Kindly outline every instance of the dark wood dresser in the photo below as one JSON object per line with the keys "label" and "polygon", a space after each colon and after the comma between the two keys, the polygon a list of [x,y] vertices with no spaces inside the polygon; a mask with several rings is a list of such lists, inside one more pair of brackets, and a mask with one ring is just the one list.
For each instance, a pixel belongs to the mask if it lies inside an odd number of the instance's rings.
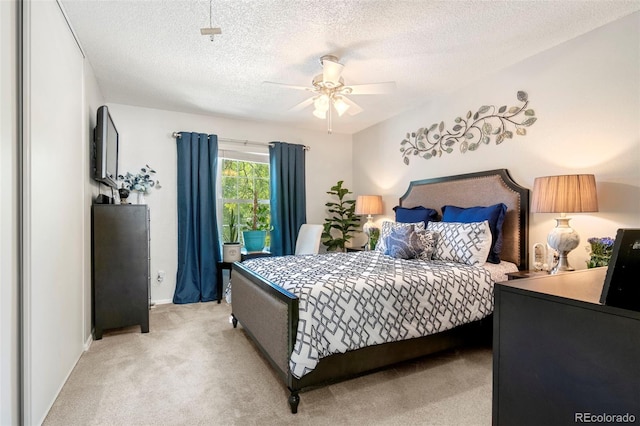
{"label": "dark wood dresser", "polygon": [[149,210],[147,205],[129,205],[95,204],[92,208],[92,292],[94,332],[94,340],[100,340],[104,330],[139,325],[143,333],[149,332],[149,261],[150,257],[149,240]]}
{"label": "dark wood dresser", "polygon": [[[594,416],[634,416],[636,422],[640,422],[640,312],[602,305],[599,301],[606,273],[606,267],[575,272],[513,280],[496,284],[495,289],[492,425],[557,425],[583,423],[593,423]],[[602,417],[600,424],[622,419],[615,417]]]}

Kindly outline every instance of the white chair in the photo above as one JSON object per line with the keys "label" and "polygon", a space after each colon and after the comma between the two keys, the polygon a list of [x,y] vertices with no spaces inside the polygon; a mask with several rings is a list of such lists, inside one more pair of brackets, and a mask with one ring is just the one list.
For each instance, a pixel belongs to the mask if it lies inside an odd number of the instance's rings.
{"label": "white chair", "polygon": [[324,226],[316,224],[303,224],[300,229],[296,242],[295,255],[312,254],[318,254],[320,242]]}

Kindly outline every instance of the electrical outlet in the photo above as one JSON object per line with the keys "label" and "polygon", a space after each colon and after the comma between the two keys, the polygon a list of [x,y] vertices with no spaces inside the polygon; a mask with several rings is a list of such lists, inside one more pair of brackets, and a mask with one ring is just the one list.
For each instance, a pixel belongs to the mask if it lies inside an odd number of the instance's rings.
{"label": "electrical outlet", "polygon": [[162,283],[164,281],[165,275],[165,271],[161,270],[159,270],[157,274],[157,281],[158,283]]}

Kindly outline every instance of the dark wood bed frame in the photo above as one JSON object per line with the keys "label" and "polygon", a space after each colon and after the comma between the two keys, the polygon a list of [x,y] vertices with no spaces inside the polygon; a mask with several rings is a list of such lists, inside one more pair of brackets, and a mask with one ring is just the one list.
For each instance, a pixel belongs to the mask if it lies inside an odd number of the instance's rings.
{"label": "dark wood bed frame", "polygon": [[[293,376],[289,369],[289,358],[295,343],[298,321],[298,297],[253,272],[237,261],[233,266],[232,322],[235,329],[239,321],[243,328],[284,381],[290,392],[289,401],[292,413],[296,413],[300,399],[299,393],[305,390],[354,377],[394,364],[459,346],[479,332],[482,320],[433,335],[377,345],[322,358],[314,370],[299,379]],[[517,264],[520,270],[528,269],[528,237],[529,191],[512,180],[505,168],[483,172],[415,181],[411,182],[408,191],[398,200],[403,207],[425,206],[439,210],[443,205],[455,205],[461,207],[485,206],[503,202],[508,208],[503,228],[504,238],[501,259]]]}

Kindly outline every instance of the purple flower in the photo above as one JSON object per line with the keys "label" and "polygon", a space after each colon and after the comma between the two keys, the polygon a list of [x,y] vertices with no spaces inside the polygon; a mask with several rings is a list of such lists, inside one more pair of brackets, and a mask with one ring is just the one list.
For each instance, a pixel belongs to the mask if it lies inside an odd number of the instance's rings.
{"label": "purple flower", "polygon": [[607,266],[611,256],[614,243],[614,239],[607,237],[598,238],[596,237],[592,237],[587,240],[590,245],[591,252],[589,261],[587,261],[588,268],[603,266]]}

